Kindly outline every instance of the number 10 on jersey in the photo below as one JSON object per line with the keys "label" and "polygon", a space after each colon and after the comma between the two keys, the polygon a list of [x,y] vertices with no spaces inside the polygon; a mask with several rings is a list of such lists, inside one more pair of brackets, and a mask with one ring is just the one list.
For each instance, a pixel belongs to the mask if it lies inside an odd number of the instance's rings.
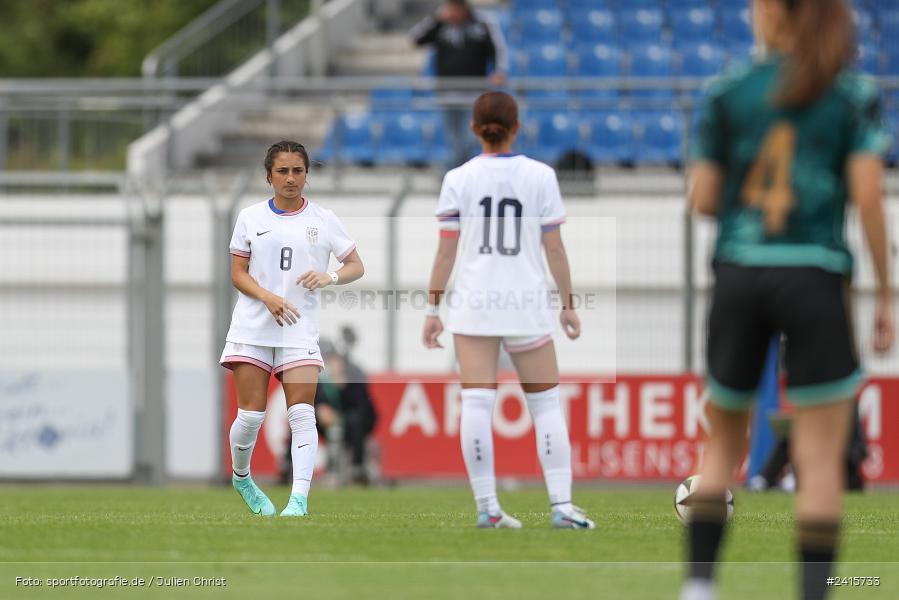
{"label": "number 10 on jersey", "polygon": [[[503,198],[498,204],[497,208],[496,229],[496,247],[500,255],[513,256],[519,254],[520,250],[522,211],[522,205],[517,199],[509,198]],[[480,254],[492,254],[493,250],[490,239],[493,220],[492,215],[493,201],[492,197],[484,197],[479,204],[484,210],[484,221],[482,244],[479,249]],[[505,244],[507,209],[510,208],[515,212],[512,216],[514,223],[514,245],[510,247]]]}

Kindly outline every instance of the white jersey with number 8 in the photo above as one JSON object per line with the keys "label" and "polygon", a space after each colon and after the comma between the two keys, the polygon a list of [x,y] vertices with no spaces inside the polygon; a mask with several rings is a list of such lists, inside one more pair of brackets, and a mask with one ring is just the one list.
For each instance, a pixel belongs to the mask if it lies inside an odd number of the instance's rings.
{"label": "white jersey with number 8", "polygon": [[560,302],[549,283],[543,255],[542,232],[563,224],[566,215],[556,175],[551,167],[521,155],[482,155],[447,173],[442,186],[437,214],[442,235],[460,235],[460,240],[453,287],[443,300],[447,307],[446,329],[454,333],[485,336],[515,336],[545,334],[555,332]]}
{"label": "white jersey with number 8", "polygon": [[230,244],[230,254],[249,258],[249,273],[262,288],[285,298],[299,310],[300,318],[296,324],[279,326],[264,304],[239,292],[226,341],[261,346],[287,348],[317,348],[319,333],[319,316],[320,290],[311,291],[296,283],[298,277],[307,271],[326,272],[332,253],[340,262],[354,250],[355,244],[340,221],[333,212],[307,200],[299,210],[292,212],[279,212],[269,200],[247,207],[239,213]]}

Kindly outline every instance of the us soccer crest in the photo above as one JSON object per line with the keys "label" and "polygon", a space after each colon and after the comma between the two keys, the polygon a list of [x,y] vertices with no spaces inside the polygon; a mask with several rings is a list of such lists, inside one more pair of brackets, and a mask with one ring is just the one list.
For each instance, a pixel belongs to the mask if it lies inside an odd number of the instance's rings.
{"label": "us soccer crest", "polygon": [[306,234],[307,240],[310,245],[314,245],[317,244],[318,236],[318,227],[307,227]]}

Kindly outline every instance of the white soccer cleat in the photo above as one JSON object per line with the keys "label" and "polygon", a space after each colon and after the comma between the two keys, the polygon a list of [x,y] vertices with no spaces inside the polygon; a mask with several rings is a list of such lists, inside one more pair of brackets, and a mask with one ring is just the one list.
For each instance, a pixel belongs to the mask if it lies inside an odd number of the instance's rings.
{"label": "white soccer cleat", "polygon": [[685,581],[681,589],[679,600],[717,600],[717,595],[715,585],[710,581],[704,579],[690,578]]}
{"label": "white soccer cleat", "polygon": [[595,529],[595,523],[586,516],[586,512],[582,509],[573,505],[570,510],[553,510],[552,517],[552,524],[555,529]]}
{"label": "white soccer cleat", "polygon": [[491,515],[485,512],[479,513],[476,528],[504,528],[519,529],[523,527],[520,521],[504,512],[501,511],[499,515]]}

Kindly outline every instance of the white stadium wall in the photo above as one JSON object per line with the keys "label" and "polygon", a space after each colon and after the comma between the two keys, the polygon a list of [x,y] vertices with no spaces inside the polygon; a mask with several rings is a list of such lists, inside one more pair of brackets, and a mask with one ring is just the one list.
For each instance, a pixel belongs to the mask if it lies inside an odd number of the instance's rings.
{"label": "white stadium wall", "polygon": [[[19,407],[10,391],[29,374],[42,376],[45,386],[34,386],[34,400],[44,412],[61,412],[60,405],[76,406],[86,414],[103,413],[109,422],[126,425],[127,394],[127,315],[126,299],[127,237],[125,231],[84,227],[33,226],[3,229],[4,252],[0,254],[0,392],[0,412]],[[683,199],[679,197],[612,197],[567,199],[569,218],[563,228],[576,290],[600,297],[604,309],[585,315],[584,337],[575,343],[557,338],[561,367],[565,373],[598,375],[678,373],[683,370],[684,306],[681,285],[684,269]],[[219,457],[215,455],[214,379],[222,374],[216,362],[222,342],[212,337],[212,224],[208,200],[198,196],[171,197],[166,204],[166,364],[168,369],[169,475],[181,478],[209,478],[216,473]],[[367,270],[363,281],[338,291],[388,289],[388,197],[329,197],[323,204],[340,215],[356,240]],[[398,288],[423,291],[438,239],[433,197],[409,197],[398,220]],[[334,338],[343,324],[353,325],[360,338],[353,357],[367,370],[378,373],[387,369],[387,316],[383,310],[363,310],[346,302],[323,312],[322,336]],[[121,215],[124,207],[119,198],[71,197],[60,198],[31,196],[5,197],[0,217],[75,214],[83,216]],[[447,373],[453,366],[451,350],[424,352],[419,341],[421,313],[406,307],[398,313],[397,371]],[[24,436],[39,440],[42,428],[22,421],[18,431],[6,418],[0,428],[0,477],[102,476],[87,465],[49,467],[39,460],[26,470],[10,449]],[[864,250],[859,255],[856,283],[863,293],[857,295],[858,333],[865,353],[873,310],[871,266]],[[105,476],[120,477],[131,451],[119,434],[97,435],[95,448],[109,458]],[[708,285],[708,258],[713,232],[709,224],[698,225],[696,241],[696,269],[698,284]],[[700,365],[705,293],[699,292],[694,308],[697,345],[694,364]],[[897,359],[865,356],[868,370],[874,374],[897,373]],[[890,202],[891,231],[899,231],[899,201]],[[858,249],[859,228],[854,221],[850,229],[854,246]],[[59,386],[60,374],[77,374],[69,385]],[[50,389],[65,389],[63,404]],[[78,449],[71,447],[69,457],[78,464]],[[120,396],[118,404],[109,402],[110,395]],[[259,199],[246,197],[243,206]]]}

